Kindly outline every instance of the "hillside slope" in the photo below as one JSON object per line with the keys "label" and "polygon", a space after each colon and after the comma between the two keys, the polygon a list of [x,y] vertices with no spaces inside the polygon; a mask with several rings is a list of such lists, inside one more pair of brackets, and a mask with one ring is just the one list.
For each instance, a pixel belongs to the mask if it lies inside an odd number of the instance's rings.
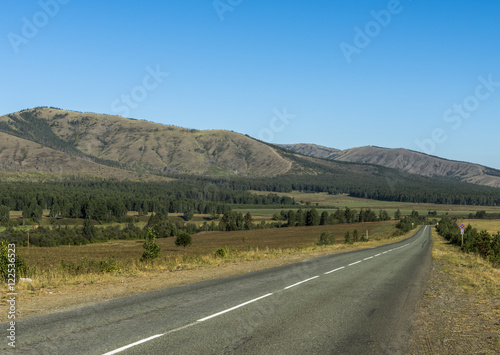
{"label": "hillside slope", "polygon": [[[3,168],[22,167],[51,171],[60,167],[68,173],[73,173],[87,169],[85,160],[103,165],[140,171],[194,174],[254,176],[273,176],[287,172],[292,168],[292,163],[280,155],[271,147],[243,135],[227,131],[199,131],[113,116],[67,111],[51,108],[36,108],[0,117],[0,130],[5,138],[0,140],[0,151],[9,150],[9,154],[3,157]],[[10,152],[12,145],[20,144],[17,153]],[[22,154],[27,154],[19,165]],[[17,143],[16,138],[24,141]]]}
{"label": "hillside slope", "polygon": [[340,150],[309,144],[295,144],[293,145],[283,145],[282,147],[304,155],[329,159],[346,162],[374,164],[411,173],[429,177],[441,177],[453,180],[495,187],[500,187],[500,171],[498,170],[471,163],[448,160],[405,149],[392,149],[369,146],[344,150]]}

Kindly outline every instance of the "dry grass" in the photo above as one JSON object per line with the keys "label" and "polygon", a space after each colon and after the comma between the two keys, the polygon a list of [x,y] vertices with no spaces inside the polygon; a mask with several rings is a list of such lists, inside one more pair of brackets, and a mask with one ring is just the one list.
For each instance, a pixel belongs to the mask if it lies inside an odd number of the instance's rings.
{"label": "dry grass", "polygon": [[431,273],[426,292],[421,301],[412,347],[411,354],[500,354],[500,269],[476,255],[463,253],[455,246],[451,245],[433,230],[433,253],[434,267]]}
{"label": "dry grass", "polygon": [[493,235],[500,231],[500,220],[493,220],[478,219],[474,220],[458,220],[458,224],[464,223],[462,224],[466,225],[471,224],[472,227],[477,229],[481,231],[482,230],[487,230],[488,232],[489,233]]}
{"label": "dry grass", "polygon": [[[300,227],[292,228],[269,229],[229,232],[204,232],[194,235],[192,245],[184,249],[174,245],[174,238],[157,239],[162,249],[161,257],[165,264],[173,264],[177,259],[194,260],[210,255],[219,248],[226,247],[237,254],[254,250],[300,250],[314,245],[322,232],[332,233],[340,244],[344,244],[344,236],[347,231],[352,233],[356,228],[361,235],[368,230],[370,239],[385,239],[390,236],[393,229],[394,222],[376,222],[370,223],[347,224],[330,226]],[[78,262],[84,257],[95,260],[102,260],[112,257],[125,268],[139,259],[143,251],[143,240],[134,240],[130,241],[110,241],[106,243],[93,244],[82,246],[61,246],[48,248],[24,247],[18,247],[19,252],[27,261],[29,265],[36,266],[40,271],[57,269],[63,259],[67,263]]]}
{"label": "dry grass", "polygon": [[[37,269],[30,283],[22,283],[16,286],[20,302],[20,318],[36,314],[66,309],[70,306],[94,303],[139,292],[226,276],[282,265],[317,256],[371,247],[382,244],[391,243],[406,237],[388,238],[392,232],[393,224],[389,222],[379,222],[347,225],[274,229],[232,232],[209,232],[193,236],[193,245],[185,249],[174,246],[174,238],[157,240],[162,248],[161,258],[152,264],[145,264],[138,261],[142,253],[142,241],[119,241],[75,247],[62,246],[51,248],[18,248],[18,253],[24,257],[30,266],[36,265]],[[108,273],[89,273],[75,274],[61,268],[61,260],[68,264],[74,263],[80,264],[83,257],[93,260],[105,260],[114,255],[116,262],[116,270]],[[369,242],[347,245],[343,243],[343,235],[348,229],[351,233],[355,228],[360,231],[368,229],[371,237]],[[331,246],[319,246],[315,244],[322,231],[328,231],[335,235],[339,243]],[[229,254],[224,258],[214,256],[213,251],[227,246]],[[6,308],[5,295],[2,299],[1,308]],[[0,319],[4,320],[6,312],[0,311]]]}

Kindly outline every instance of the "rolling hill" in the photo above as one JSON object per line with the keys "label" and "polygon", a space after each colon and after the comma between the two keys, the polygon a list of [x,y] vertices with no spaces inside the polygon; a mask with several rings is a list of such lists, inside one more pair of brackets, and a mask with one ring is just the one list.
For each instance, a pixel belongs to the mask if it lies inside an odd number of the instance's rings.
{"label": "rolling hill", "polygon": [[[115,176],[111,168],[136,172],[250,176],[273,176],[286,173],[292,169],[292,163],[279,154],[270,146],[243,135],[227,131],[200,131],[113,116],[67,111],[51,108],[36,108],[0,117],[0,168],[12,170],[34,170],[54,173],[81,174]],[[99,165],[101,171],[96,170],[95,164]]]}
{"label": "rolling hill", "polygon": [[345,162],[373,164],[427,177],[438,177],[470,183],[495,187],[500,187],[500,170],[495,169],[476,164],[449,160],[405,149],[395,149],[383,148],[371,146],[342,150],[324,147],[312,144],[296,144],[292,145],[281,145],[285,148],[295,152],[309,156],[328,159]]}
{"label": "rolling hill", "polygon": [[114,116],[67,111],[54,108],[38,107],[0,117],[0,177],[2,181],[15,180],[40,181],[48,179],[64,179],[73,177],[141,181],[174,179],[195,184],[216,183],[234,190],[289,191],[327,192],[333,194],[344,193],[358,197],[398,201],[489,205],[500,203],[500,190],[476,184],[481,182],[495,187],[496,171],[472,164],[452,162],[411,152],[369,147],[344,151],[309,145],[295,146],[295,152],[289,148],[270,144],[234,132],[217,130],[203,131]]}

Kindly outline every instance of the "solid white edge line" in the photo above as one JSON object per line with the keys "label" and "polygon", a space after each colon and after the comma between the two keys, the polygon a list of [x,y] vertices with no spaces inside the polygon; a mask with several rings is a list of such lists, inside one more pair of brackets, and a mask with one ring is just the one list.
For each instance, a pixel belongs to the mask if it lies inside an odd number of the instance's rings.
{"label": "solid white edge line", "polygon": [[223,314],[234,310],[249,304],[255,302],[259,300],[270,296],[274,294],[273,293],[269,293],[267,294],[262,296],[233,307],[217,313],[201,319],[197,320],[197,322],[202,322],[207,320],[218,316]]}
{"label": "solid white edge line", "polygon": [[328,274],[338,271],[345,268],[345,266],[338,268],[324,273],[325,275]]}
{"label": "solid white edge line", "polygon": [[285,287],[284,290],[289,289],[296,286],[309,281],[315,279],[319,277],[320,276],[315,276],[313,277],[312,277],[308,279],[304,280],[292,285]]}
{"label": "solid white edge line", "polygon": [[362,262],[362,260],[356,262],[349,264],[348,265],[348,266],[352,266]]}
{"label": "solid white edge line", "polygon": [[104,355],[111,355],[116,354],[123,351],[135,346],[141,344],[159,337],[163,336],[165,334],[159,334],[150,337],[131,344],[125,346],[107,353],[103,354]]}

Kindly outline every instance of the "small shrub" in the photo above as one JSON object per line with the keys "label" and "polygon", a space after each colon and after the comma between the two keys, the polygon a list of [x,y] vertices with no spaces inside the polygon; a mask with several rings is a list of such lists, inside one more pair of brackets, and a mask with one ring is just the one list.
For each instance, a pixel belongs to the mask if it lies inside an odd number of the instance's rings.
{"label": "small shrub", "polygon": [[354,243],[357,243],[359,240],[359,234],[357,229],[356,228],[353,232],[353,239]]}
{"label": "small shrub", "polygon": [[229,251],[228,247],[224,247],[219,249],[214,252],[214,257],[219,257],[224,258],[228,256],[229,252]]}
{"label": "small shrub", "polygon": [[318,239],[317,245],[332,245],[335,243],[335,239],[333,235],[329,233],[323,232]]}
{"label": "small shrub", "polygon": [[27,265],[22,256],[17,253],[9,253],[9,249],[16,249],[14,248],[10,248],[8,242],[2,241],[0,245],[0,281],[7,282],[9,278],[9,274],[13,274],[8,270],[12,270],[11,265],[14,264],[15,274],[15,278],[19,280],[19,277],[25,277],[29,276],[29,269]]}
{"label": "small shrub", "polygon": [[184,248],[192,243],[192,238],[190,234],[183,232],[178,236],[176,237],[175,244],[177,246],[183,246]]}
{"label": "small shrub", "polygon": [[350,232],[348,230],[345,235],[345,243],[348,244],[353,244],[353,242],[351,238]]}
{"label": "small shrub", "polygon": [[146,237],[145,243],[144,243],[143,247],[145,250],[142,255],[140,259],[141,262],[152,260],[158,258],[161,250],[160,246],[156,243],[155,238],[156,240],[156,234],[152,227],[148,229],[148,234]]}

